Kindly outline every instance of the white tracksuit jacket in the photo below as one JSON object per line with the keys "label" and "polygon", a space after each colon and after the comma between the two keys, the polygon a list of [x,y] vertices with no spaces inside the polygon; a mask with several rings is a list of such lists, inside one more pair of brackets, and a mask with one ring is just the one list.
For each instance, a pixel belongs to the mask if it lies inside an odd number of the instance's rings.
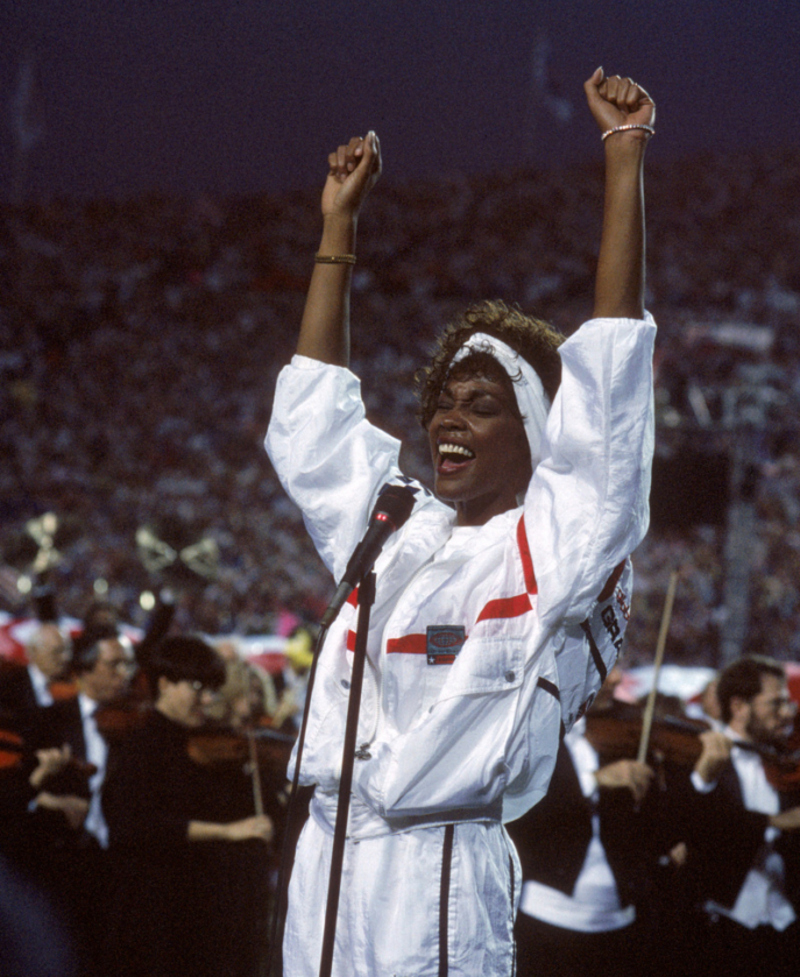
{"label": "white tracksuit jacket", "polygon": [[[655,325],[648,318],[590,320],[561,346],[562,381],[548,418],[541,455],[522,505],[478,527],[455,527],[454,512],[419,485],[412,517],[388,542],[376,564],[377,596],[372,612],[338,921],[333,973],[345,977],[475,977],[513,974],[513,920],[520,882],[516,855],[501,822],[519,817],[545,794],[554,763],[561,726],[569,728],[616,658],[628,618],[632,574],[628,557],[646,533],[653,442],[652,359]],[[283,485],[299,507],[322,559],[338,581],[364,531],[379,489],[387,482],[408,482],[397,468],[399,442],[366,421],[357,378],[350,371],[297,356],[279,377],[266,446]],[[317,670],[300,783],[317,785],[309,819],[298,845],[284,945],[285,977],[313,977],[318,971],[357,610],[351,599],[331,628]]]}

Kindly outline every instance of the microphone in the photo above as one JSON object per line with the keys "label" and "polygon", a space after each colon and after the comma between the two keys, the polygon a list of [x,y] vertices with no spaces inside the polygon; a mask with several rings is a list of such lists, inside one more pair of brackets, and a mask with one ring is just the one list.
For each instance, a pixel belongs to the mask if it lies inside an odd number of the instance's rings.
{"label": "microphone", "polygon": [[415,490],[409,487],[389,484],[381,491],[371,515],[367,532],[352,554],[342,579],[329,605],[321,619],[320,626],[326,628],[332,624],[349,595],[371,569],[390,535],[404,525],[411,513],[414,504]]}

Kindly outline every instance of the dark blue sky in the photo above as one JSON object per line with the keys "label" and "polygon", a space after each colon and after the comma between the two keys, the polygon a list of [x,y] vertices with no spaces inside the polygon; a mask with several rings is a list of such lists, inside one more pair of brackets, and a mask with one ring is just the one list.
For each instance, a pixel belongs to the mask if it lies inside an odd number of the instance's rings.
{"label": "dark blue sky", "polygon": [[662,159],[699,150],[798,145],[800,5],[796,0],[644,0],[606,4],[584,0],[394,0],[2,0],[0,7],[0,195],[8,196],[12,178],[11,102],[26,51],[34,63],[45,135],[29,156],[26,184],[28,196],[134,194],[149,190],[184,193],[277,190],[316,183],[324,173],[324,154],[341,138],[374,127],[381,136],[389,179],[577,160],[599,154],[597,135],[583,106],[582,82],[598,64],[633,76],[651,90],[659,106],[658,134],[651,151]]}

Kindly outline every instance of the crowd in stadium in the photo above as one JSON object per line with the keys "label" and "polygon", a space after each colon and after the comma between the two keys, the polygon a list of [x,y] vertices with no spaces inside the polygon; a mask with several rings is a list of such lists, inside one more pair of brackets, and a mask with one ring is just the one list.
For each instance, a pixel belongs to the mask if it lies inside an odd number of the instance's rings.
{"label": "crowd in stadium", "polygon": [[[74,711],[82,696],[102,704],[143,675],[150,709],[134,746],[99,753],[104,809],[121,844],[121,885],[114,889],[115,929],[94,948],[100,956],[131,946],[120,973],[149,974],[138,950],[178,953],[161,930],[137,943],[125,921],[156,925],[141,879],[152,881],[166,918],[196,920],[186,945],[197,955],[196,974],[217,954],[230,974],[263,974],[267,940],[264,908],[274,896],[274,834],[280,831],[285,750],[266,811],[252,814],[252,783],[243,781],[240,758],[223,775],[185,751],[185,735],[227,700],[254,699],[267,728],[295,731],[261,671],[243,668],[234,639],[318,620],[332,589],[296,509],[288,502],[262,449],[277,372],[291,355],[319,226],[316,191],[274,198],[60,202],[3,209],[0,230],[0,540],[0,611],[30,616],[37,584],[47,583],[59,612],[86,624],[59,653],[75,687],[60,706],[51,696],[45,726],[18,725],[40,749],[6,782],[3,844],[13,870],[18,837],[40,839],[57,811],[57,837],[72,829],[68,843],[31,844],[32,861],[23,865],[57,904],[82,875],[96,883],[94,857],[107,851],[102,831],[90,839],[96,785],[54,789],[52,778],[72,772],[63,745],[69,716],[86,730],[94,714]],[[657,164],[649,175],[648,302],[659,322],[656,362],[657,449],[651,533],[635,554],[636,586],[625,663],[630,666],[651,660],[670,574],[679,573],[668,652],[672,662],[717,667],[731,618],[738,613],[745,629],[739,649],[789,661],[800,659],[800,465],[794,419],[800,395],[800,274],[791,259],[800,245],[800,225],[789,208],[800,190],[800,154],[777,153]],[[593,167],[453,179],[420,187],[380,186],[365,218],[382,232],[364,234],[354,278],[354,362],[372,419],[403,440],[407,472],[426,480],[429,461],[408,383],[440,325],[471,300],[497,295],[572,331],[589,312],[602,173]],[[710,807],[687,797],[689,772],[600,765],[595,755],[595,788],[637,803],[608,822],[636,825],[624,840],[629,867],[649,858],[638,939],[672,955],[704,940],[679,871]],[[729,701],[769,695],[784,727],[794,714],[781,669],[771,664],[746,696],[741,675],[724,686],[722,715],[705,702],[704,719],[737,728]],[[152,609],[140,597],[167,588],[175,595],[174,642],[135,648],[117,638],[117,623],[147,627]],[[78,932],[97,935],[97,906],[76,900],[64,917]],[[154,783],[177,813],[171,827],[149,801]],[[696,848],[710,867],[723,848],[710,830]],[[99,595],[115,621],[86,625],[87,611]],[[704,747],[694,772],[711,782],[718,771]],[[228,949],[231,919],[242,929],[246,953]],[[769,825],[795,836],[798,825],[774,812]],[[32,631],[27,661],[38,661],[44,639]],[[36,907],[23,918],[53,939]],[[21,701],[10,694],[3,708],[18,721]],[[629,926],[628,905],[609,915]],[[198,888],[174,887],[174,878],[198,880]],[[216,648],[185,635],[212,635]],[[234,712],[215,719],[236,728]]]}
{"label": "crowd in stadium", "polygon": [[[276,371],[290,357],[319,224],[315,192],[275,198],[107,201],[61,201],[4,209],[0,229],[0,441],[5,462],[0,473],[0,553],[6,566],[25,573],[32,562],[26,521],[52,510],[60,520],[54,581],[62,611],[80,616],[98,580],[131,623],[142,623],[139,594],[170,582],[179,591],[179,623],[211,634],[270,632],[282,608],[314,621],[330,592],[330,582],[310,548],[298,514],[284,497],[262,449]],[[754,508],[749,643],[784,658],[797,657],[800,632],[798,466],[793,417],[798,396],[800,280],[795,262],[800,231],[788,208],[798,192],[800,158],[794,152],[655,164],[648,188],[648,303],[660,322],[657,355],[658,453],[667,461],[692,455],[727,463],[712,517],[694,516],[684,498],[655,525],[636,557],[638,595],[628,649],[633,661],[650,657],[669,571],[680,570],[674,636],[676,660],[714,665],[725,614],[724,583],[731,457],[744,436],[753,448],[745,495]],[[439,325],[476,297],[498,296],[551,319],[566,333],[578,325],[589,309],[601,172],[591,167],[459,178],[423,186],[381,185],[370,206],[354,281],[354,363],[374,419],[407,442],[406,467],[427,478],[426,453],[406,380],[414,373]],[[210,538],[218,551],[213,574],[194,573],[182,560],[148,571],[135,542],[142,526],[177,552]],[[24,609],[9,587],[4,598],[8,610]]]}

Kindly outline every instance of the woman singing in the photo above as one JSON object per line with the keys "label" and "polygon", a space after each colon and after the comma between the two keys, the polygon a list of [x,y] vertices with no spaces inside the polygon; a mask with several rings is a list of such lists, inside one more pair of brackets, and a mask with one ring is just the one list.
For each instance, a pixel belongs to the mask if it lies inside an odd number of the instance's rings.
{"label": "woman singing", "polygon": [[[266,447],[285,488],[301,509],[320,555],[338,581],[365,528],[376,497],[386,484],[410,484],[416,495],[412,515],[376,560],[377,596],[372,610],[333,966],[335,975],[477,976],[513,973],[513,922],[520,881],[518,861],[502,822],[518,817],[545,794],[563,727],[569,728],[596,692],[616,657],[628,616],[632,575],[628,557],[646,533],[653,430],[651,365],[655,326],[644,310],[643,158],[655,115],[654,103],[639,85],[598,71],[584,84],[589,107],[602,132],[606,164],[605,210],[592,319],[566,340],[550,327],[496,301],[477,305],[448,327],[421,384],[421,416],[430,438],[435,496],[398,469],[398,442],[366,421],[358,381],[349,370],[349,293],[359,211],[382,169],[378,139],[372,132],[333,151],[322,197],[323,231],[301,327],[297,355],[279,378]],[[355,594],[331,628],[318,666],[300,782],[315,787],[310,816],[299,842],[290,889],[283,970],[288,977],[318,973],[357,608]]]}

